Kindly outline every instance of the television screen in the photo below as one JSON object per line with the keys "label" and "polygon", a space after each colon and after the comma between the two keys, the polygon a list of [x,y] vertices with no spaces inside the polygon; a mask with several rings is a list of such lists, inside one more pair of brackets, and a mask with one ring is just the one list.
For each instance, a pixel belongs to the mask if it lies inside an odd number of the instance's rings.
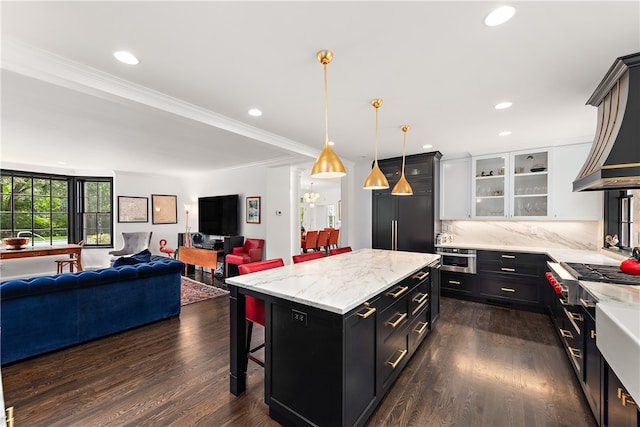
{"label": "television screen", "polygon": [[223,196],[202,197],[198,199],[198,220],[199,232],[209,235],[216,235],[225,236],[238,234],[239,200],[239,195],[227,195]]}

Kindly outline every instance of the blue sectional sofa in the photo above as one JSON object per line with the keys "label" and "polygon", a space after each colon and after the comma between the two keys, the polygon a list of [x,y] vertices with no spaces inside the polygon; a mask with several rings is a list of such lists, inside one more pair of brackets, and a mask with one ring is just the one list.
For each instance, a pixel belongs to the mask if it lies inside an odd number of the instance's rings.
{"label": "blue sectional sofa", "polygon": [[94,339],[180,314],[181,273],[184,269],[184,263],[166,257],[152,256],[149,262],[104,269],[6,281],[0,282],[0,364],[5,364]]}

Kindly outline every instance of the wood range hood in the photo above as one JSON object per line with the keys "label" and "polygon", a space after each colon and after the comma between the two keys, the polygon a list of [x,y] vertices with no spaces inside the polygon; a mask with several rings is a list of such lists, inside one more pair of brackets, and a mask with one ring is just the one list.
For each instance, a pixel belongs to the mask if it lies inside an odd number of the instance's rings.
{"label": "wood range hood", "polygon": [[617,58],[586,104],[598,107],[598,122],[593,146],[585,164],[573,184],[573,191],[584,191],[640,188],[640,52]]}

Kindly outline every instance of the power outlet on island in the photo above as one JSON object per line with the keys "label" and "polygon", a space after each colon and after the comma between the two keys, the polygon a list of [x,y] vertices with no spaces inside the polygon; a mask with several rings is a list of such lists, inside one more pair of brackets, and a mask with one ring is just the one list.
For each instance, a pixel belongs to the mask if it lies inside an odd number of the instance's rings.
{"label": "power outlet on island", "polygon": [[293,309],[291,311],[291,316],[292,322],[298,324],[302,326],[307,327],[307,313]]}

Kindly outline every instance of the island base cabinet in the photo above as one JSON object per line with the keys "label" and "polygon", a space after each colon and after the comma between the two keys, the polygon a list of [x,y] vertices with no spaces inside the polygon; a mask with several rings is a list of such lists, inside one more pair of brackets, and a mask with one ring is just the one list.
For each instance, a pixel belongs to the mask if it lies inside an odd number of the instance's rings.
{"label": "island base cabinet", "polygon": [[265,368],[265,400],[270,408],[270,416],[285,426],[360,426],[364,424],[375,408],[376,400],[376,312],[364,305],[345,317],[310,307],[293,304],[289,302],[276,300],[266,305],[266,315],[271,317],[271,328],[266,331],[267,349]]}
{"label": "island base cabinet", "polygon": [[609,427],[640,427],[640,413],[637,405],[628,393],[619,379],[608,364],[606,364],[607,372],[607,398],[606,425]]}

